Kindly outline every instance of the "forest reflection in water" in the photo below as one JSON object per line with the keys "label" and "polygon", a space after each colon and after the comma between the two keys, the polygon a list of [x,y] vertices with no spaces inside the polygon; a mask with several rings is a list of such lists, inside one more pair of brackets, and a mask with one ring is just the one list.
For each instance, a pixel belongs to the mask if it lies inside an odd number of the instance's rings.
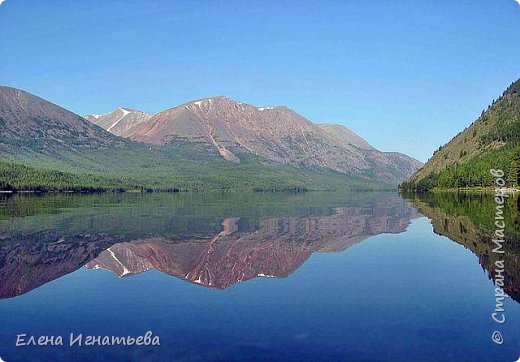
{"label": "forest reflection in water", "polygon": [[431,220],[434,232],[440,235],[445,236],[472,251],[478,258],[480,264],[487,272],[490,279],[495,279],[495,263],[503,260],[504,268],[504,289],[508,295],[520,303],[520,226],[518,217],[520,208],[520,198],[515,195],[511,195],[504,208],[505,234],[505,241],[503,245],[503,253],[492,252],[497,246],[492,240],[496,238],[494,234],[497,227],[495,223],[496,204],[492,194],[472,192],[446,192],[407,196],[419,212]]}

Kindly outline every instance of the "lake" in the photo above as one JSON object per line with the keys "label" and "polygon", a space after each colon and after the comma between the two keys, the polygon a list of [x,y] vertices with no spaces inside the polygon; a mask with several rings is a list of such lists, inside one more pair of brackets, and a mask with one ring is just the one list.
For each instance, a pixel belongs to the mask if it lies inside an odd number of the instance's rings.
{"label": "lake", "polygon": [[[506,241],[503,254],[493,253],[494,205],[493,197],[480,194],[442,194],[403,197],[393,192],[361,192],[357,193],[313,192],[305,193],[210,193],[63,195],[0,195],[0,358],[7,361],[273,361],[516,361],[520,356],[520,224],[518,199],[512,198],[506,206]],[[141,337],[149,330],[160,339],[160,345],[69,345],[71,335],[94,336]],[[496,308],[495,261],[504,261],[504,288],[508,296],[499,315],[507,319],[502,325],[491,318]],[[19,334],[26,343],[31,336],[63,336],[63,345],[16,345]],[[490,338],[495,330],[504,337],[501,346]]]}

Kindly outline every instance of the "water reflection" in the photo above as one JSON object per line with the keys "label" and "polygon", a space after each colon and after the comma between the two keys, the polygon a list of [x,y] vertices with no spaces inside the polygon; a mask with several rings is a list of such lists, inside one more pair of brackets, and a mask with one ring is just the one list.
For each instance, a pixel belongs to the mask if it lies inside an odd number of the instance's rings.
{"label": "water reflection", "polygon": [[[495,307],[494,287],[487,277],[496,257],[491,251],[490,236],[493,232],[494,203],[490,195],[440,194],[405,198],[393,193],[323,193],[285,194],[194,194],[57,195],[0,197],[0,292],[3,321],[0,325],[0,342],[5,360],[91,360],[93,352],[99,360],[319,360],[387,360],[404,361],[487,360],[514,361],[518,356],[520,304],[507,298],[505,305],[508,321],[499,329],[507,342],[497,347],[490,338],[497,325],[490,316]],[[19,332],[41,335],[141,335],[148,329],[161,337],[161,348],[149,349],[138,346],[86,348],[52,347],[17,348],[14,343]],[[519,301],[518,206],[514,198],[506,210],[507,242],[504,256],[506,292]]]}
{"label": "water reflection", "polygon": [[373,235],[404,232],[411,220],[423,214],[431,220],[435,233],[445,236],[471,250],[492,279],[495,260],[503,257],[505,261],[505,290],[515,301],[520,301],[520,236],[517,197],[510,200],[506,214],[506,252],[500,256],[492,251],[494,203],[490,195],[457,193],[399,197],[394,193],[322,194],[314,195],[258,195],[92,195],[88,196],[54,195],[41,197],[18,196],[1,199],[0,236],[0,298],[8,298],[23,294],[82,267],[108,270],[120,277],[128,277],[153,269],[202,286],[223,289],[237,283],[259,277],[285,278],[295,271],[315,252],[341,252]]}
{"label": "water reflection", "polygon": [[439,235],[445,236],[469,249],[478,257],[478,261],[492,280],[495,276],[495,262],[503,259],[505,268],[504,277],[504,289],[515,301],[520,302],[520,233],[518,214],[520,198],[511,196],[504,213],[506,226],[505,231],[506,241],[504,245],[504,254],[492,253],[496,245],[492,244],[493,234],[496,228],[494,224],[495,208],[496,204],[491,196],[480,193],[441,193],[416,196],[408,196],[414,206],[424,215],[431,219],[434,232]]}
{"label": "water reflection", "polygon": [[259,220],[259,228],[252,230],[240,230],[238,226],[240,218],[226,218],[222,223],[222,231],[193,239],[174,240],[160,237],[116,244],[100,254],[97,258],[88,263],[87,267],[93,269],[103,268],[111,271],[120,276],[132,275],[153,269],[208,287],[225,288],[233,284],[257,277],[271,277],[284,278],[291,274],[315,252],[340,252],[372,235],[383,233],[399,233],[404,231],[415,214],[411,208],[402,202],[400,211],[387,214],[390,210],[375,202],[369,214],[358,208],[335,208],[331,216],[272,218]]}
{"label": "water reflection", "polygon": [[402,233],[418,213],[408,202],[391,193],[374,194],[322,195],[316,198],[312,195],[250,195],[249,202],[244,203],[241,195],[195,196],[191,195],[99,196],[53,196],[53,198],[18,197],[2,200],[8,206],[0,222],[0,298],[6,298],[20,295],[85,266],[90,269],[106,269],[121,277],[131,276],[153,269],[203,286],[222,289],[234,284],[258,277],[287,278],[315,252],[341,252],[373,235],[384,233]]}

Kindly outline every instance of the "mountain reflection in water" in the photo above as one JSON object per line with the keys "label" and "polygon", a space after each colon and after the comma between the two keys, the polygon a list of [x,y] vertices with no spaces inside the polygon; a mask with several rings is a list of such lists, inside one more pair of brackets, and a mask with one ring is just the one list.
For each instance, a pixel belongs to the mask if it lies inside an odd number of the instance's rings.
{"label": "mountain reflection in water", "polygon": [[418,214],[410,204],[393,193],[368,194],[362,195],[342,195],[343,199],[335,199],[338,195],[330,194],[315,200],[295,195],[274,196],[270,195],[252,195],[251,202],[244,203],[234,195],[208,200],[194,200],[193,196],[157,195],[142,197],[126,196],[84,196],[79,205],[73,196],[56,196],[52,199],[17,196],[3,202],[12,204],[10,210],[19,214],[24,209],[28,214],[1,219],[0,274],[0,298],[6,298],[20,295],[85,266],[91,269],[106,269],[121,277],[134,275],[153,269],[203,286],[222,289],[234,284],[257,277],[285,278],[291,274],[315,252],[341,252],[371,236],[383,233],[401,233]]}
{"label": "mountain reflection in water", "polygon": [[[1,357],[10,360],[91,361],[93,352],[99,360],[210,361],[268,360],[273,361],[383,361],[513,361],[518,358],[520,307],[520,234],[517,197],[507,203],[504,254],[493,253],[494,209],[493,195],[453,193],[409,196],[390,192],[310,192],[306,193],[208,193],[68,195],[63,194],[0,196],[0,302],[3,320],[0,324]],[[161,338],[161,346],[99,346],[93,348],[48,347],[21,348],[14,346],[18,334],[50,335],[139,336],[149,330]],[[499,257],[504,259],[504,288],[510,297],[503,303],[508,322],[499,326],[491,317],[497,305],[494,266]],[[496,329],[504,336],[505,343],[498,347],[490,338]]]}
{"label": "mountain reflection in water", "polygon": [[[400,233],[405,231],[411,220],[423,214],[431,220],[434,232],[447,237],[472,251],[491,279],[498,254],[492,252],[493,216],[493,199],[488,195],[459,193],[401,197],[394,193],[380,193],[317,194],[177,195],[166,194],[150,195],[92,195],[84,196],[64,195],[3,197],[0,201],[3,205],[0,223],[0,298],[8,298],[23,294],[85,266],[90,269],[105,269],[121,277],[128,277],[154,269],[201,286],[223,289],[237,283],[259,277],[285,278],[299,268],[315,252],[341,252],[371,236],[386,233]],[[518,199],[514,198],[508,203],[505,253],[499,257],[505,259],[505,290],[515,301],[520,301],[520,232],[517,222]]]}

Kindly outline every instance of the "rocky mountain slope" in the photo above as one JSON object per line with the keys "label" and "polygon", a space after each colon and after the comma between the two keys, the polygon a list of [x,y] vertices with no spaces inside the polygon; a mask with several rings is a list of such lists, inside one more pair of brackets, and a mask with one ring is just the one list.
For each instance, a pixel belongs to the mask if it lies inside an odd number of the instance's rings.
{"label": "rocky mountain slope", "polygon": [[43,99],[21,90],[9,87],[0,86],[0,150],[6,150],[10,148],[16,152],[20,152],[24,150],[38,150],[44,152],[51,152],[56,149],[66,148],[73,149],[95,149],[111,147],[122,143],[122,141],[79,116],[65,109]]}
{"label": "rocky mountain slope", "polygon": [[133,127],[138,125],[146,121],[153,116],[151,114],[128,108],[120,107],[113,111],[102,115],[88,115],[84,118],[95,124],[116,135],[124,137],[126,136],[126,132]]}
{"label": "rocky mountain slope", "polygon": [[402,186],[407,189],[429,190],[435,188],[453,188],[490,186],[494,181],[489,173],[489,169],[501,169],[506,172],[511,186],[518,185],[520,175],[518,171],[520,162],[520,79],[509,86],[508,89],[483,112],[479,118],[461,132],[445,145],[440,147],[425,165],[406,182]]}
{"label": "rocky mountain slope", "polygon": [[349,129],[341,125],[333,124],[319,124],[317,125],[331,136],[343,144],[348,144],[353,145],[361,149],[368,150],[375,150],[375,148],[362,138]]}
{"label": "rocky mountain slope", "polygon": [[158,113],[147,121],[129,130],[127,136],[136,141],[159,145],[170,145],[182,141],[187,141],[207,148],[213,148],[225,159],[231,162],[239,163],[241,159],[250,155],[259,156],[269,161],[304,168],[322,167],[341,173],[372,177],[383,182],[394,183],[406,178],[421,166],[420,162],[403,154],[379,152],[358,136],[349,130],[339,125],[316,125],[289,108],[283,106],[277,107],[257,107],[220,96],[195,101]]}

